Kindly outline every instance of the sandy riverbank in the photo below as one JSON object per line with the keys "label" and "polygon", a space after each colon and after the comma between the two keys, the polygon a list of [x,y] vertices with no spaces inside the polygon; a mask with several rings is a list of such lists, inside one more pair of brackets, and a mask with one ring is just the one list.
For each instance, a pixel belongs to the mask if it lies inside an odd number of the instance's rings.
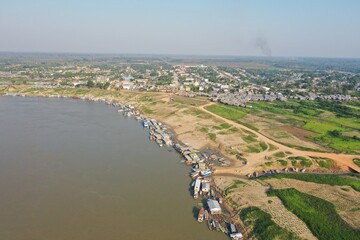
{"label": "sandy riverbank", "polygon": [[[200,150],[209,147],[222,154],[232,162],[231,166],[226,167],[220,166],[215,167],[214,182],[219,194],[234,179],[244,178],[246,174],[256,171],[260,171],[264,169],[263,165],[266,161],[266,157],[280,151],[291,153],[287,156],[321,157],[333,159],[336,164],[337,171],[349,171],[349,167],[360,171],[360,169],[351,161],[356,155],[303,151],[291,148],[271,139],[266,136],[243,125],[221,117],[204,108],[210,104],[205,98],[198,98],[194,99],[177,96],[170,93],[151,93],[116,91],[107,91],[94,89],[76,92],[76,89],[43,89],[27,92],[28,87],[23,88],[10,89],[10,91],[30,96],[53,97],[58,97],[62,96],[69,97],[84,98],[96,101],[100,99],[107,101],[114,101],[126,104],[132,104],[146,116],[153,118],[169,126],[175,137],[179,141]],[[258,153],[245,152],[242,156],[248,160],[246,165],[228,150],[234,149],[239,150],[245,149],[249,144],[243,141],[244,137],[251,135],[255,138],[257,142],[263,142],[270,146],[275,146],[275,150],[270,148]],[[239,226],[243,226],[239,217],[239,208],[231,201],[237,201],[238,206],[243,206],[240,198],[236,200],[235,195],[224,201],[224,206],[230,214],[231,221],[236,222]],[[290,226],[281,222],[281,218],[276,218],[275,210],[266,208],[266,202],[259,200],[258,205],[273,216],[275,216],[275,221],[281,226],[292,229],[294,233],[299,230],[296,226]],[[265,191],[263,186],[259,185],[253,186],[254,181],[247,185],[263,194]],[[243,192],[244,199],[251,199],[251,194],[245,195],[248,192]],[[210,139],[210,133],[216,134],[216,139]],[[306,235],[311,236],[304,227],[301,231],[306,231]],[[300,221],[293,217],[295,224]],[[283,209],[286,214],[290,214],[279,205],[278,207]],[[225,124],[229,125],[225,128],[220,128]],[[229,129],[237,129],[230,133]]]}

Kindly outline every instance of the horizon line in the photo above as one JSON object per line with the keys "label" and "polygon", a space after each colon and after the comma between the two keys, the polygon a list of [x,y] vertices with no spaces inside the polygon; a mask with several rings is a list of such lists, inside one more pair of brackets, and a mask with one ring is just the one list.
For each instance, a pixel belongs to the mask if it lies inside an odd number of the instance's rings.
{"label": "horizon line", "polygon": [[258,55],[246,55],[214,54],[200,54],[178,53],[120,53],[98,52],[68,52],[46,51],[1,51],[0,49],[0,54],[41,54],[45,55],[49,54],[70,55],[105,55],[114,56],[119,55],[142,56],[162,56],[185,57],[204,57],[227,58],[263,58],[267,59],[276,58],[303,58],[324,59],[353,59],[360,60],[360,57],[335,57],[313,56],[280,56],[276,55],[272,56]]}

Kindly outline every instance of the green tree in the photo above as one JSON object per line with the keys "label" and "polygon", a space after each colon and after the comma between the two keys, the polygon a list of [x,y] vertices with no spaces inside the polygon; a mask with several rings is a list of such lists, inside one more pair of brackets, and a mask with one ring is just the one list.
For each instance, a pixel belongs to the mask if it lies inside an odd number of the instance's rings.
{"label": "green tree", "polygon": [[95,84],[94,83],[92,80],[88,80],[86,86],[89,88],[93,88]]}

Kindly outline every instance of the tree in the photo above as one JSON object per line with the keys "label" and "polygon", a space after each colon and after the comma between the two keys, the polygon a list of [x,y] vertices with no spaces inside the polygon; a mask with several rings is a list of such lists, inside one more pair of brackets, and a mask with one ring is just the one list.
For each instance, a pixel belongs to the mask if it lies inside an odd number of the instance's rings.
{"label": "tree", "polygon": [[340,137],[342,134],[342,132],[338,130],[331,130],[333,131],[328,131],[328,134],[334,137]]}
{"label": "tree", "polygon": [[92,80],[88,80],[86,86],[89,88],[93,88],[95,84],[94,83]]}
{"label": "tree", "polygon": [[103,86],[103,89],[108,89],[109,85],[110,87],[110,82],[106,82]]}

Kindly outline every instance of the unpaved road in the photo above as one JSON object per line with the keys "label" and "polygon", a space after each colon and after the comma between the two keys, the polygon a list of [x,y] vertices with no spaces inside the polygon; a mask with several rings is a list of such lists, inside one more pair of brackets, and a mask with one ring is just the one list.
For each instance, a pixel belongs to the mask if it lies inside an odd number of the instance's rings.
{"label": "unpaved road", "polygon": [[[279,149],[275,151],[291,152],[293,156],[301,156],[308,157],[312,156],[316,157],[327,158],[334,160],[339,167],[347,171],[349,167],[356,171],[360,172],[360,168],[353,163],[353,159],[359,157],[359,155],[343,154],[329,153],[325,153],[309,151],[304,151],[288,147],[269,138],[256,131],[253,130],[241,124],[237,123],[233,121],[220,116],[206,109],[206,107],[216,103],[209,103],[198,107],[201,110],[219,119],[240,129],[248,131],[256,135],[258,139],[258,141],[262,141],[268,144],[272,144]],[[243,166],[239,169],[240,164],[236,165],[232,167],[226,167],[218,168],[216,172],[219,173],[244,174],[253,172],[256,167],[262,163],[265,156],[273,154],[269,152],[269,148],[261,153],[255,154],[251,154],[247,165]]]}

